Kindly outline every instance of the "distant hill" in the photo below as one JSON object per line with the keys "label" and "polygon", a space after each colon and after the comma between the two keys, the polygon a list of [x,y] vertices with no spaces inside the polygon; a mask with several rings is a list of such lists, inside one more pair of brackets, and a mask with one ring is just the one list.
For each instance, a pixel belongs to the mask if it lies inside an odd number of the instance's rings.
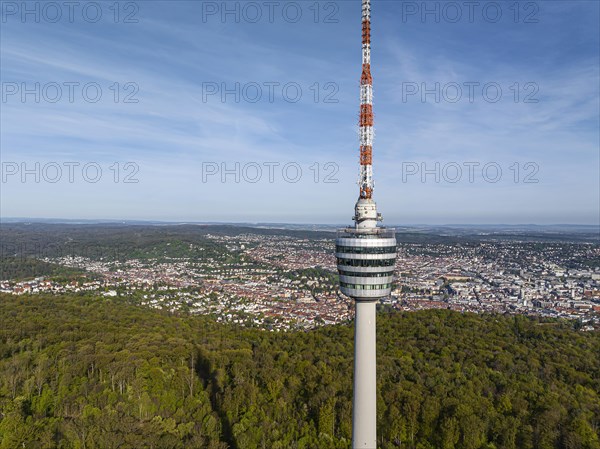
{"label": "distant hill", "polygon": [[[41,247],[52,248],[68,245],[72,247],[87,245],[113,249],[116,245],[126,245],[138,246],[162,239],[164,241],[177,239],[192,242],[208,234],[229,235],[233,236],[246,233],[261,235],[274,235],[313,239],[334,239],[336,227],[324,225],[265,225],[211,224],[188,224],[90,223],[86,224],[33,222],[28,223],[3,221],[0,225],[0,256],[19,254],[32,254]],[[600,243],[600,234],[597,227],[591,226],[513,226],[507,227],[483,226],[444,226],[434,227],[428,226],[396,227],[398,242],[409,243],[473,243],[487,241],[570,242],[579,243]]]}

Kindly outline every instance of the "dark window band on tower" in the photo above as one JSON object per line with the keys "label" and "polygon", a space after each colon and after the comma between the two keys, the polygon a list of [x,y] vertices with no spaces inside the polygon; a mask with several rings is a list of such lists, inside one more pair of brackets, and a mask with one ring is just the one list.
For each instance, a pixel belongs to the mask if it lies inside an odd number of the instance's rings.
{"label": "dark window band on tower", "polygon": [[341,286],[346,288],[358,290],[382,290],[387,289],[391,287],[391,284],[351,284],[340,282]]}
{"label": "dark window band on tower", "polygon": [[337,264],[341,266],[367,267],[387,267],[395,265],[395,258],[385,259],[377,259],[365,260],[349,259],[337,258]]}
{"label": "dark window band on tower", "polygon": [[362,254],[381,254],[396,253],[396,246],[388,247],[359,247],[353,246],[355,247],[343,246],[337,246],[335,251],[339,253]]}
{"label": "dark window band on tower", "polygon": [[339,275],[341,276],[358,277],[384,277],[393,276],[394,272],[393,271],[379,272],[355,272],[339,270]]}

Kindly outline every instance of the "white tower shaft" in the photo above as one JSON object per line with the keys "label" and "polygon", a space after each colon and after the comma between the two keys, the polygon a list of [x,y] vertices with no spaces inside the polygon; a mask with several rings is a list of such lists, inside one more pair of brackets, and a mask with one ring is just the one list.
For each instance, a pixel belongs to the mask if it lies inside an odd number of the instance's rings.
{"label": "white tower shaft", "polygon": [[358,301],[354,304],[356,308],[355,325],[355,345],[354,378],[353,419],[353,426],[352,449],[376,449],[376,421],[377,417],[376,402],[376,309],[375,302],[364,302]]}

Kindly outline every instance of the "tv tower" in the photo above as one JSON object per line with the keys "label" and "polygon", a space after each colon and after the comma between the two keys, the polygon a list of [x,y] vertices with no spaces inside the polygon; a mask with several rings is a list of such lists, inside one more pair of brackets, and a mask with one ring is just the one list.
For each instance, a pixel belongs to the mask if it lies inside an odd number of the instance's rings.
{"label": "tv tower", "polygon": [[376,401],[376,300],[390,295],[396,257],[396,246],[395,229],[378,227],[377,222],[382,220],[372,196],[374,188],[372,166],[372,149],[374,133],[372,104],[373,96],[372,79],[370,67],[371,33],[371,0],[362,0],[362,72],[360,86],[360,108],[359,131],[360,156],[359,197],[355,206],[354,225],[338,231],[336,242],[336,254],[341,292],[355,301],[355,340],[352,449],[377,449],[376,419],[377,415]]}

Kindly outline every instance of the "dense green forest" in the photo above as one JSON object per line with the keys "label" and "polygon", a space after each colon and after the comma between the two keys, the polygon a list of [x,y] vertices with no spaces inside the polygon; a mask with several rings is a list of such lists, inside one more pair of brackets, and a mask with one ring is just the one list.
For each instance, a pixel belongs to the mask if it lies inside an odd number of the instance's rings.
{"label": "dense green forest", "polygon": [[11,258],[26,260],[33,258],[81,256],[95,260],[124,260],[132,258],[143,259],[154,258],[187,257],[203,259],[208,257],[221,258],[227,252],[223,245],[206,238],[206,234],[218,232],[218,228],[213,229],[207,226],[154,226],[98,225],[85,225],[1,224],[0,229],[0,259]]}
{"label": "dense green forest", "polygon": [[0,280],[28,280],[40,276],[48,276],[60,279],[69,278],[76,278],[81,275],[86,274],[84,270],[66,267],[53,263],[49,263],[29,257],[14,257],[6,256],[0,258]]}
{"label": "dense green forest", "polygon": [[[175,315],[93,295],[69,296],[22,296],[0,295],[0,448],[98,448],[321,449],[350,447],[353,329],[350,325],[325,327],[306,332],[277,333],[219,325],[203,317]],[[600,334],[575,331],[571,323],[512,316],[462,314],[439,310],[414,313],[385,312],[378,316],[378,431],[380,448],[505,449],[596,449],[600,448]]]}

